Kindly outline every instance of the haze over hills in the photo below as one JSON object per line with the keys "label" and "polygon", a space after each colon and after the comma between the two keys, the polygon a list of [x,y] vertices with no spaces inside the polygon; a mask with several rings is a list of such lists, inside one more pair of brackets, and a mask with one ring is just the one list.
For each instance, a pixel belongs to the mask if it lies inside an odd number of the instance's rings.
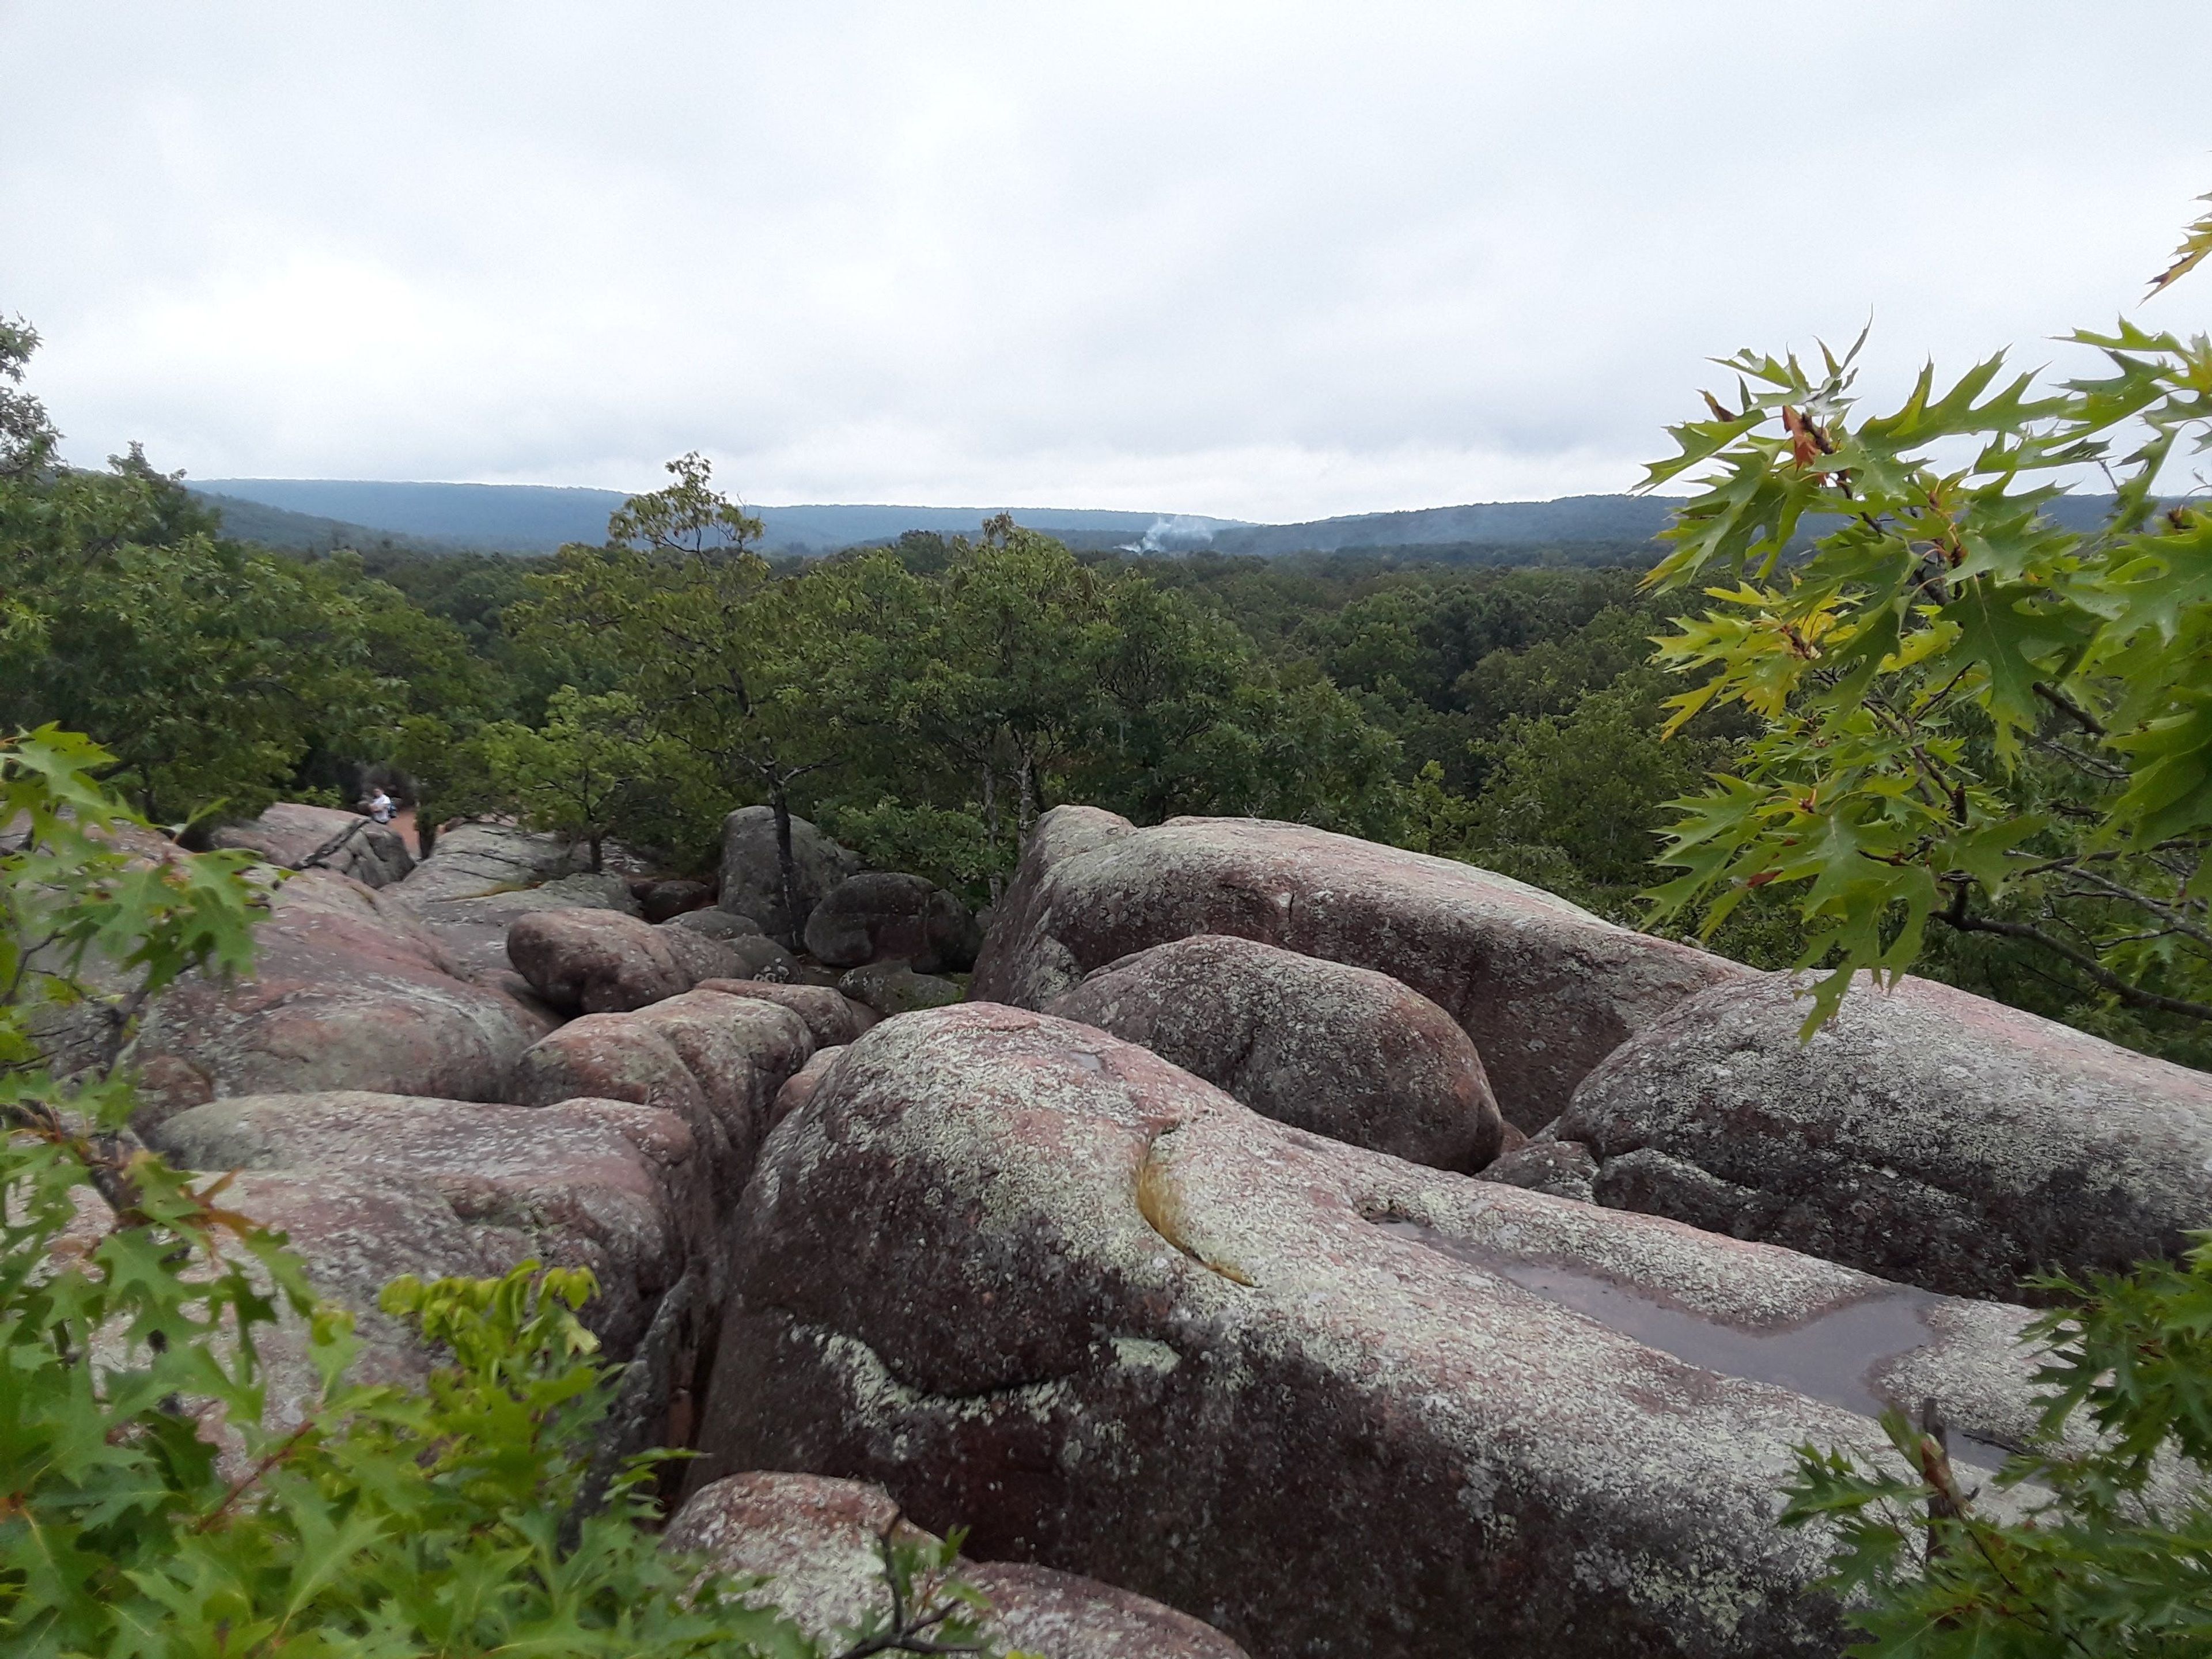
{"label": "haze over hills", "polygon": [[[230,533],[273,545],[324,547],[362,539],[540,553],[569,542],[597,542],[625,495],[613,490],[544,486],[330,480],[208,479],[191,485],[222,511]],[[1662,499],[1603,495],[1546,502],[1494,503],[1347,516],[1300,524],[1257,525],[1207,515],[1072,508],[1014,508],[1018,523],[1096,546],[1119,544],[1163,553],[1209,547],[1222,552],[1271,556],[1291,551],[1451,544],[1487,546],[1642,543],[1661,529],[1674,503]],[[823,551],[894,538],[909,530],[970,535],[998,508],[812,504],[754,508],[766,525],[769,551]]]}
{"label": "haze over hills", "polygon": [[[1073,508],[1013,508],[1018,524],[1059,536],[1081,549],[1123,548],[1157,554],[1197,550],[1268,557],[1303,552],[1399,553],[1480,564],[1554,555],[1577,562],[1631,562],[1664,528],[1680,497],[1598,494],[1542,501],[1494,502],[1352,515],[1271,526],[1202,515]],[[392,544],[433,551],[467,549],[534,554],[604,538],[608,516],[627,499],[623,491],[553,486],[326,480],[210,479],[189,486],[221,510],[228,534],[270,546],[304,549]],[[999,508],[813,504],[753,508],[765,524],[764,551],[804,555],[893,540],[908,530],[971,535]],[[2069,529],[2091,529],[2111,507],[2109,495],[2061,496],[2046,509]]]}

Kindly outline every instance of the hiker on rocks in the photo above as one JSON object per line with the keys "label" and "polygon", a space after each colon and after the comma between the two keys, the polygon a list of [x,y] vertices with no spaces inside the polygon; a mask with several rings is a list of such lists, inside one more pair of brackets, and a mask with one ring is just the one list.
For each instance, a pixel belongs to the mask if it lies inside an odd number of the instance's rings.
{"label": "hiker on rocks", "polygon": [[397,814],[397,804],[380,786],[374,792],[368,803],[368,816],[379,825],[390,824]]}

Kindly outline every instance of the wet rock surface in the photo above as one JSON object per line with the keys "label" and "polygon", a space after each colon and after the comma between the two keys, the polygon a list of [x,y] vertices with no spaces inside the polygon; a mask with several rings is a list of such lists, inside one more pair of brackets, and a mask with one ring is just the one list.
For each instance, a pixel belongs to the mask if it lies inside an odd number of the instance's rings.
{"label": "wet rock surface", "polygon": [[[904,1520],[883,1489],[863,1483],[781,1473],[750,1473],[727,1478],[697,1493],[672,1520],[665,1540],[670,1549],[701,1554],[725,1572],[770,1577],[773,1602],[815,1640],[826,1644],[890,1607],[878,1544],[887,1534],[909,1543],[937,1540]],[[1202,1624],[1160,1604],[1091,1580],[1025,1565],[962,1561],[957,1572],[988,1597],[993,1609],[984,1633],[994,1651],[1010,1649],[1055,1659],[1244,1659],[1237,1645]]]}
{"label": "wet rock surface", "polygon": [[281,801],[268,807],[253,821],[217,828],[209,840],[212,848],[250,850],[270,863],[289,869],[325,867],[378,890],[400,882],[414,870],[415,861],[398,830],[349,811]]}
{"label": "wet rock surface", "polygon": [[630,1011],[690,990],[702,980],[729,976],[741,965],[733,946],[690,929],[653,926],[640,918],[603,908],[533,911],[517,919],[507,930],[505,950],[513,966],[549,1006],[565,1012],[616,1012]]}
{"label": "wet rock surface", "polygon": [[758,999],[696,989],[630,1012],[586,1015],[553,1031],[520,1056],[514,1070],[513,1098],[526,1105],[547,1105],[583,1095],[631,1102],[671,1111],[690,1126],[704,1152],[717,1213],[727,1214],[735,1205],[769,1126],[769,1107],[784,1082],[802,1067],[815,1047],[805,1021],[792,1010]]}
{"label": "wet rock surface", "polygon": [[1549,893],[1474,867],[1300,826],[1245,819],[1180,818],[1143,830],[1094,807],[1059,807],[1040,821],[976,964],[973,997],[1038,1008],[1071,990],[1088,974],[1125,956],[1195,933],[1230,933],[1390,975],[1445,1008],[1474,1041],[1504,1116],[1527,1131],[1540,1127],[1564,1109],[1577,1083],[1608,1052],[1688,996],[1753,972],[1723,958],[1612,925]]}
{"label": "wet rock surface", "polygon": [[1046,1010],[1133,1042],[1223,1090],[1263,1115],[1336,1139],[1440,1168],[1474,1170],[1489,1163],[1498,1151],[1504,1127],[1479,1055],[1462,1030],[1440,1006],[1389,976],[1227,935],[1197,935],[1134,954],[1099,969]]}
{"label": "wet rock surface", "polygon": [[199,975],[176,984],[153,1004],[138,1039],[143,1127],[188,1106],[232,1095],[350,1089],[465,1100],[500,1100],[513,1065],[553,1022],[516,998],[459,975],[441,942],[390,889],[377,892],[331,872],[310,869],[287,880],[273,895],[270,915],[258,931],[258,957],[253,979],[230,986]]}
{"label": "wet rock surface", "polygon": [[970,970],[981,942],[981,927],[958,898],[917,875],[870,872],[848,878],[830,890],[810,915],[804,932],[807,951],[828,967],[851,968],[885,960],[901,960],[924,974]]}
{"label": "wet rock surface", "polygon": [[832,888],[860,870],[860,859],[801,817],[790,819],[799,900],[799,915],[787,914],[773,809],[760,805],[729,813],[724,823],[718,906],[757,921],[770,938],[790,945],[799,942],[812,909]]}
{"label": "wet rock surface", "polygon": [[[1898,1286],[1799,1254],[1417,1166],[1273,1123],[1139,1048],[1050,1016],[975,1003],[887,1022],[854,1043],[769,1142],[748,1195],[697,1478],[770,1467],[878,1480],[921,1525],[972,1522],[975,1553],[1085,1571],[1200,1616],[1259,1655],[1830,1655],[1842,1642],[1834,1607],[1810,1589],[1824,1562],[1815,1538],[1773,1527],[1775,1496],[1805,1440],[1875,1452],[1881,1436],[1862,1411],[1741,1371],[1729,1342],[1850,1328],[1827,1357],[1876,1401],[1936,1394],[1954,1424],[1991,1445],[2016,1443],[2034,1420],[2027,1363],[2008,1344],[2028,1313],[1926,1297],[1897,1315]],[[1572,1304],[1592,1283],[1636,1312],[1658,1307],[1726,1334],[1689,1361]],[[1851,1321],[1872,1318],[1902,1345],[1873,1353]]]}
{"label": "wet rock surface", "polygon": [[1626,1043],[1584,1079],[1558,1132],[1588,1145],[1596,1158],[1595,1194],[1602,1204],[1673,1217],[1717,1233],[1774,1241],[1899,1279],[1960,1295],[2006,1297],[2035,1271],[2121,1271],[2144,1256],[2179,1254],[2190,1230],[2212,1226],[2212,1079],[1934,982],[1907,978],[1893,990],[1856,987],[1831,1024],[1800,1042],[1808,1006],[1779,975],[1717,988],[1686,1002]]}

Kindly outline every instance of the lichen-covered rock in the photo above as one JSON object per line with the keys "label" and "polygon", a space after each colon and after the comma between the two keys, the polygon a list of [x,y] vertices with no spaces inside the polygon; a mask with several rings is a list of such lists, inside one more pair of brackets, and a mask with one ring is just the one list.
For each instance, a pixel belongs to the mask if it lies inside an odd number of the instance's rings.
{"label": "lichen-covered rock", "polygon": [[1936,982],[1908,978],[1887,991],[1863,982],[1850,990],[1834,1020],[1801,1042],[1808,1005],[1777,975],[1716,988],[1681,1005],[1618,1049],[1583,1082],[1558,1131],[1588,1145],[1599,1162],[1595,1191],[1601,1203],[1674,1217],[1714,1231],[1765,1239],[1956,1295],[2012,1297],[2024,1276],[2044,1270],[2120,1272],[2142,1258],[2180,1252],[2191,1231],[2212,1226],[2212,1077],[2136,1054],[2069,1028]]}
{"label": "lichen-covered rock", "polygon": [[811,911],[829,890],[860,870],[860,859],[804,818],[793,817],[791,825],[799,912],[795,917],[787,915],[772,807],[758,805],[729,813],[724,823],[719,907],[756,921],[770,938],[790,945],[799,944]]}
{"label": "lichen-covered rock", "polygon": [[347,1091],[247,1096],[213,1102],[168,1118],[149,1135],[149,1144],[181,1168],[289,1171],[304,1178],[336,1171],[416,1186],[436,1195],[459,1221],[514,1255],[592,1268],[602,1288],[584,1316],[614,1351],[626,1355],[642,1334],[653,1305],[714,1243],[712,1199],[695,1136],[673,1114],[619,1101],[580,1098],[543,1109]]}
{"label": "lichen-covered rock", "polygon": [[1597,1166],[1588,1148],[1577,1142],[1539,1139],[1504,1154],[1480,1172],[1480,1178],[1586,1203],[1595,1203],[1595,1183]]}
{"label": "lichen-covered rock", "polygon": [[672,1111],[689,1125],[706,1151],[717,1207],[726,1214],[750,1174],[778,1090],[811,1056],[814,1046],[805,1021],[792,1010],[757,999],[696,989],[630,1012],[585,1015],[550,1033],[521,1056],[514,1071],[513,1098],[526,1105],[547,1105],[581,1095],[634,1102]]}
{"label": "lichen-covered rock", "polygon": [[702,980],[728,976],[738,969],[738,954],[729,945],[690,930],[653,925],[639,918],[602,908],[534,911],[514,921],[507,932],[506,947],[509,960],[542,999],[556,1009],[597,1013],[631,1011],[690,990]]}
{"label": "lichen-covered rock", "polygon": [[244,848],[274,864],[290,869],[325,867],[378,890],[400,882],[416,866],[400,833],[392,827],[344,810],[278,801],[250,822],[218,827],[210,839],[214,848]]}
{"label": "lichen-covered rock", "polygon": [[1303,826],[1247,819],[1180,818],[1146,830],[1094,808],[1067,806],[1046,814],[1031,837],[1014,884],[996,910],[969,994],[977,999],[1041,1008],[1098,968],[1144,949],[1196,933],[1232,934],[1390,975],[1443,1006],[1474,1040],[1504,1116],[1529,1131],[1557,1116],[1583,1074],[1622,1041],[1698,990],[1752,973],[1721,957],[1612,925],[1549,893],[1457,861],[1418,854]]}
{"label": "lichen-covered rock", "polygon": [[836,988],[845,996],[869,1008],[882,1018],[957,1003],[965,995],[959,983],[941,976],[918,973],[903,963],[887,961],[849,970],[838,980]]}
{"label": "lichen-covered rock", "polygon": [[[935,1543],[933,1536],[902,1520],[883,1489],[865,1483],[783,1473],[749,1473],[724,1479],[695,1495],[669,1523],[666,1547],[702,1556],[724,1572],[771,1579],[763,1595],[816,1641],[834,1649],[837,1636],[891,1608],[878,1541],[887,1534],[908,1544]],[[994,1652],[1008,1649],[1053,1659],[1243,1659],[1242,1649],[1205,1625],[1146,1598],[1085,1578],[1030,1565],[960,1561],[959,1577],[986,1594],[992,1608],[983,1632]]]}
{"label": "lichen-covered rock", "polygon": [[851,968],[880,961],[900,960],[925,974],[970,969],[981,941],[981,928],[959,899],[919,876],[890,872],[867,872],[848,878],[823,896],[805,923],[805,940],[808,952],[830,967]]}
{"label": "lichen-covered rock", "polygon": [[1795,1253],[1421,1167],[1276,1125],[1146,1051],[1086,1026],[1002,1006],[971,1004],[884,1022],[844,1052],[808,1106],[779,1126],[748,1188],[696,1480],[769,1468],[878,1480],[921,1525],[972,1524],[975,1553],[1087,1572],[1200,1616],[1261,1655],[1434,1656],[1832,1656],[1843,1641],[1836,1607],[1812,1588],[1826,1567],[1821,1538],[1776,1528],[1777,1494],[1807,1440],[1882,1456],[1870,1412],[1886,1400],[1934,1398],[1966,1434],[2016,1444],[2036,1419],[2027,1361],[2010,1346],[2029,1314],[1933,1297]]}
{"label": "lichen-covered rock", "polygon": [[1440,1168],[1472,1170],[1488,1164],[1498,1150],[1504,1127],[1476,1049],[1458,1024],[1432,1001],[1389,976],[1231,936],[1201,934],[1149,949],[1100,969],[1046,1010],[1134,1042],[1220,1088],[1265,1116],[1326,1136]]}
{"label": "lichen-covered rock", "polygon": [[390,890],[374,891],[331,872],[311,869],[283,883],[258,931],[255,976],[235,985],[198,975],[177,983],[154,1002],[138,1040],[143,1129],[178,1110],[226,1096],[350,1089],[463,1100],[499,1100],[515,1060],[553,1022],[511,996],[457,975],[441,943]]}
{"label": "lichen-covered rock", "polygon": [[697,988],[769,1002],[790,1009],[804,1020],[817,1048],[848,1044],[878,1021],[875,1011],[845,996],[831,987],[732,979],[702,980]]}
{"label": "lichen-covered rock", "polygon": [[[229,1098],[183,1112],[155,1129],[150,1144],[184,1168],[242,1170],[222,1201],[287,1234],[319,1292],[353,1311],[364,1349],[355,1377],[419,1387],[434,1358],[376,1307],[380,1289],[398,1274],[496,1276],[526,1261],[591,1269],[601,1291],[580,1312],[611,1361],[632,1360],[653,1331],[680,1351],[652,1355],[667,1381],[663,1398],[650,1402],[638,1442],[665,1444],[671,1410],[688,1426],[691,1393],[702,1381],[708,1321],[673,1334],[655,1319],[686,1279],[720,1275],[719,1233],[697,1143],[683,1123],[669,1114],[616,1101],[574,1100],[542,1109],[348,1091]],[[299,1421],[317,1387],[301,1331],[289,1322],[262,1344],[271,1376],[270,1423]]]}

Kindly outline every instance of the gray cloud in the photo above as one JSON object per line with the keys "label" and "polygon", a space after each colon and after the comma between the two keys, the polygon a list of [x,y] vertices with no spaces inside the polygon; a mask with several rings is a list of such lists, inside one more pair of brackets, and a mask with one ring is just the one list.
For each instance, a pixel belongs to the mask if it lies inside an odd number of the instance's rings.
{"label": "gray cloud", "polygon": [[[1626,487],[1723,351],[1877,331],[1872,354],[1899,374],[2108,318],[2136,298],[2212,170],[2203,115],[2182,98],[2126,95],[2156,65],[2200,60],[2212,40],[2202,4],[2050,4],[1163,6],[138,5],[0,0],[0,54],[20,66],[0,111],[0,307],[31,316],[49,340],[36,379],[80,459],[143,438],[159,461],[202,475],[441,477],[646,486],[668,454],[702,447],[750,498],[1109,506],[1267,519]],[[2168,326],[2203,327],[2204,299],[2186,286],[2160,303]]]}

